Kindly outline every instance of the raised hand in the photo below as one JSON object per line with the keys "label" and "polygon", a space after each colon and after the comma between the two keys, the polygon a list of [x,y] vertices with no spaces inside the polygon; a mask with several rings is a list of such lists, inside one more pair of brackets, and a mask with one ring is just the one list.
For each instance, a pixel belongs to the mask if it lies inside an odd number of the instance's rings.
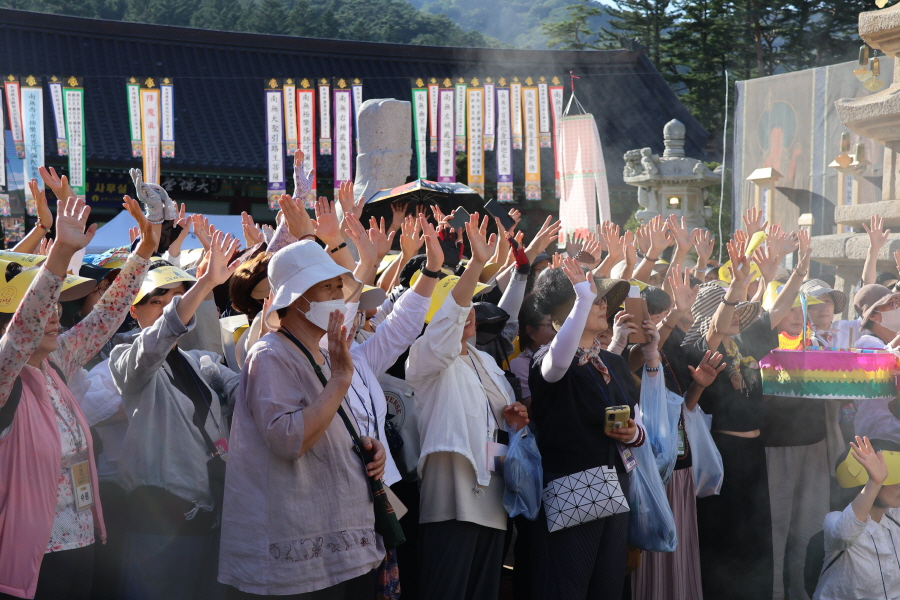
{"label": "raised hand", "polygon": [[55,242],[54,247],[69,250],[73,253],[85,248],[93,238],[97,228],[96,224],[86,226],[91,209],[84,201],[70,196],[62,205],[58,204]]}
{"label": "raised hand", "polygon": [[343,324],[343,312],[335,311],[330,314],[326,338],[329,357],[331,365],[331,379],[339,378],[346,379],[348,385],[354,373],[353,359],[350,353],[353,332],[348,333],[347,329]]}
{"label": "raised hand", "polygon": [[598,242],[592,239],[586,239],[582,248],[575,257],[577,261],[581,263],[589,269],[592,270],[596,268],[601,263],[602,257],[602,251]]}
{"label": "raised hand", "polygon": [[562,267],[563,271],[573,286],[585,281],[589,281],[591,285],[591,289],[596,295],[596,286],[592,274],[584,270],[577,260],[569,256],[565,256],[562,260]]}
{"label": "raised hand", "polygon": [[856,436],[856,442],[850,442],[851,449],[856,459],[866,470],[871,481],[877,485],[882,485],[887,478],[888,474],[888,469],[881,451],[876,452],[869,439],[865,437]]}
{"label": "raised hand", "polygon": [[38,249],[36,252],[37,255],[45,256],[49,255],[54,243],[54,240],[46,237],[42,237]]}
{"label": "raised hand", "polygon": [[525,249],[526,254],[531,262],[553,242],[557,238],[562,227],[562,223],[558,220],[553,223],[553,215],[547,217],[536,235],[529,245]]}
{"label": "raised hand", "polygon": [[890,231],[889,229],[883,229],[884,221],[883,217],[877,214],[872,216],[869,225],[863,223],[863,227],[868,234],[871,246],[874,248],[880,249],[887,242]]}
{"label": "raised hand", "polygon": [[141,210],[140,204],[129,196],[123,196],[123,208],[137,221],[140,238],[140,241],[134,252],[140,257],[148,261],[158,249],[160,235],[159,228],[152,225]]}
{"label": "raised hand", "polygon": [[338,191],[338,200],[341,206],[344,215],[352,213],[358,218],[361,216],[364,206],[364,197],[354,200],[354,185],[352,181],[345,181],[340,184]]}
{"label": "raised hand", "polygon": [[444,254],[434,226],[430,224],[424,214],[420,214],[417,219],[417,223],[422,232],[421,240],[424,240],[426,251],[426,263],[425,268],[430,271],[436,271],[440,270],[444,258]]}
{"label": "raised hand", "polygon": [[693,235],[696,230],[688,230],[686,226],[686,219],[683,215],[680,220],[674,215],[669,215],[667,222],[667,227],[679,248],[686,249],[690,248]]}
{"label": "raised hand", "polygon": [[482,264],[483,265],[488,262],[493,254],[497,241],[497,235],[492,233],[488,239],[487,234],[489,219],[486,215],[479,226],[479,214],[476,212],[470,215],[470,220],[466,223],[465,228],[469,241],[472,256],[471,260]]}
{"label": "raised hand", "polygon": [[206,267],[202,276],[198,277],[198,281],[203,281],[210,289],[226,282],[240,263],[236,260],[229,263],[230,259],[239,248],[239,240],[233,239],[230,234],[226,235],[220,231],[214,230],[211,240]]}
{"label": "raised hand", "polygon": [[[323,241],[329,246],[334,248],[343,243],[343,236],[341,235],[339,219],[334,208],[334,203],[325,197],[319,197],[315,204],[315,212],[316,218],[314,222],[316,237]],[[353,212],[345,213],[345,219],[351,214],[357,217]]]}
{"label": "raised hand", "polygon": [[729,269],[732,280],[731,285],[738,288],[742,287],[745,288],[749,286],[749,282],[750,261],[745,255],[745,245],[735,238],[726,244],[726,248],[728,252],[731,263]]}
{"label": "raised hand", "polygon": [[409,258],[417,254],[422,245],[425,241],[424,237],[419,234],[422,220],[411,215],[407,215],[401,225],[401,232],[400,243],[402,256]]}
{"label": "raised hand", "polygon": [[521,212],[513,207],[509,212],[509,217],[513,219],[514,223],[508,230],[511,234],[515,231],[521,219]]}
{"label": "raised hand", "polygon": [[385,219],[382,217],[379,222],[375,217],[370,217],[369,237],[375,244],[378,263],[389,252],[395,235],[395,231],[386,232],[385,223]]}
{"label": "raised hand", "polygon": [[296,200],[284,193],[279,201],[279,205],[281,209],[290,234],[298,240],[303,240],[309,237],[315,236],[315,224],[310,218],[306,210]]}
{"label": "raised hand", "polygon": [[698,268],[705,268],[706,265],[713,252],[715,242],[715,238],[708,229],[695,229],[693,233],[692,240],[695,249],[698,255]]}
{"label": "raised hand", "polygon": [[[353,213],[346,215],[345,222],[348,227],[345,231],[356,246],[360,257],[359,263],[362,265],[368,265],[377,266],[378,260],[376,244],[371,238],[371,230],[367,233],[365,228]],[[329,202],[324,198],[320,198],[318,202]],[[330,245],[332,244],[326,241]]]}
{"label": "raised hand", "polygon": [[648,225],[641,225],[636,229],[634,233],[636,245],[646,257],[650,251],[650,230]]}
{"label": "raised hand", "polygon": [[751,206],[742,217],[744,228],[748,236],[752,236],[756,232],[765,230],[766,226],[768,225],[768,221],[762,222],[763,218],[763,214],[761,210]]}
{"label": "raised hand", "polygon": [[766,246],[761,246],[756,249],[752,255],[752,261],[755,262],[760,270],[761,276],[767,283],[773,282],[776,275],[780,264],[781,257],[776,253],[772,251]]}
{"label": "raised hand", "polygon": [[129,227],[129,236],[130,244],[132,244],[137,240],[140,235],[140,227]]}
{"label": "raised hand", "polygon": [[302,206],[311,191],[314,177],[314,172],[311,168],[308,173],[304,173],[303,167],[305,156],[302,150],[298,149],[294,154],[293,170],[294,188],[293,198],[299,202]]}
{"label": "raised hand", "polygon": [[799,247],[798,258],[799,258],[798,263],[797,270],[801,271],[804,276],[808,274],[811,258],[811,241],[809,231],[805,229],[802,229],[797,232],[797,238]]}
{"label": "raised hand", "polygon": [[49,208],[44,190],[37,184],[36,180],[32,179],[28,182],[36,206],[38,219],[38,225],[47,232],[52,228],[53,222],[53,215]]}
{"label": "raised hand", "polygon": [[246,247],[251,247],[262,242],[263,238],[261,229],[256,225],[253,219],[246,211],[242,211],[241,218],[242,229]]}
{"label": "raised hand", "polygon": [[[167,250],[168,254],[173,257],[179,256],[184,242],[190,232],[191,226],[190,218],[186,216],[186,206],[183,202],[178,208],[174,222],[175,226],[181,227],[177,237],[171,242]],[[156,227],[161,229],[161,225]]]}
{"label": "raised hand", "polygon": [[210,225],[208,219],[201,214],[197,213],[190,216],[190,219],[194,234],[198,239],[205,251],[209,250],[211,241],[210,230]]}
{"label": "raised hand", "polygon": [[637,263],[637,246],[634,242],[634,234],[630,231],[626,231],[624,235],[620,239],[621,241],[617,248],[617,250],[621,249],[625,258],[626,264],[632,266]]}
{"label": "raised hand", "polygon": [[41,166],[39,169],[39,174],[47,187],[49,187],[56,197],[58,202],[63,199],[76,196],[69,184],[68,178],[64,175],[60,177],[52,166],[48,168]]}
{"label": "raised hand", "polygon": [[690,284],[690,275],[687,269],[683,269],[679,273],[677,268],[669,270],[674,272],[670,272],[667,277],[669,285],[674,301],[673,311],[682,312],[689,311],[696,299],[697,294],[697,290],[692,288]]}
{"label": "raised hand", "polygon": [[646,254],[649,260],[658,260],[662,252],[675,241],[667,235],[667,229],[666,222],[660,214],[650,220],[649,226],[650,248]]}
{"label": "raised hand", "polygon": [[722,362],[723,355],[718,352],[706,351],[702,359],[696,368],[690,365],[688,367],[692,380],[699,386],[705,388],[709,387],[715,380],[719,373],[725,369],[727,363]]}
{"label": "raised hand", "polygon": [[396,231],[400,230],[401,226],[405,219],[408,206],[408,203],[395,202],[390,205],[392,216],[392,218],[389,231]]}

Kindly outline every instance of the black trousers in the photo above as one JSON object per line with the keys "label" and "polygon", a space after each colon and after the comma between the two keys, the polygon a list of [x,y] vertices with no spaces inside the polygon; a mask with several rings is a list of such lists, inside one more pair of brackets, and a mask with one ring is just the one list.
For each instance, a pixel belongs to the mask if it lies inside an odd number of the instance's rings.
{"label": "black trousers", "polygon": [[390,486],[409,511],[400,521],[407,541],[397,548],[397,557],[400,576],[403,600],[428,600],[419,595],[419,566],[418,549],[420,494],[417,481],[401,481]]}
{"label": "black trousers", "polygon": [[291,595],[257,595],[244,592],[227,585],[226,600],[259,600],[265,598],[284,600],[373,600],[375,596],[375,581],[372,571],[353,579],[342,582],[334,586],[313,592]]}
{"label": "black trousers", "polygon": [[107,538],[106,544],[95,543],[95,551],[92,588],[91,595],[92,600],[116,600],[117,596],[121,570],[122,554],[127,526],[128,505],[127,501],[128,493],[116,483],[106,482],[99,482],[99,494],[102,502]]}
{"label": "black trousers", "polygon": [[[91,596],[91,586],[93,574],[94,550],[94,544],[83,548],[47,553],[43,557],[40,568],[35,600],[89,600]],[[0,594],[0,599],[18,599],[12,595]]]}
{"label": "black trousers", "polygon": [[772,598],[774,569],[771,514],[765,449],[761,437],[746,438],[713,432],[714,440],[723,460],[725,476],[720,495],[697,499],[699,545],[703,596],[710,599],[727,598],[731,600],[768,600]]}
{"label": "black trousers", "polygon": [[[494,600],[498,598],[502,565],[505,531],[486,527],[469,522],[451,520],[435,523],[419,524],[420,598],[430,600]],[[401,570],[401,585],[403,575]]]}

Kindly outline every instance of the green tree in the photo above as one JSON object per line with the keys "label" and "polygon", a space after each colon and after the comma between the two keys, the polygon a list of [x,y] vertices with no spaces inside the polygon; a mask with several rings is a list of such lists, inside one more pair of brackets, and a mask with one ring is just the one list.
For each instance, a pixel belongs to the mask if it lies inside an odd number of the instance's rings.
{"label": "green tree", "polygon": [[606,8],[611,16],[607,26],[601,28],[600,37],[605,48],[615,48],[623,46],[623,37],[634,38],[647,49],[647,54],[657,68],[661,68],[670,51],[670,34],[680,14],[672,6],[671,0],[614,0],[616,6]]}
{"label": "green tree", "polygon": [[261,0],[248,12],[245,24],[245,29],[253,32],[284,35],[291,33],[292,24],[289,18],[289,10],[284,0]]}
{"label": "green tree", "polygon": [[192,27],[225,31],[231,31],[239,29],[239,25],[248,8],[241,2],[236,0],[201,0],[197,9],[191,17],[190,23]]}
{"label": "green tree", "polygon": [[582,0],[577,4],[573,4],[567,8],[568,17],[565,21],[547,22],[542,25],[543,34],[548,38],[547,46],[578,50],[593,49],[598,49],[604,46],[597,31],[591,27],[591,20],[600,17],[606,13],[598,4],[589,0]]}
{"label": "green tree", "polygon": [[199,0],[128,0],[127,8],[123,18],[128,21],[178,26],[189,26],[193,15],[199,4]]}

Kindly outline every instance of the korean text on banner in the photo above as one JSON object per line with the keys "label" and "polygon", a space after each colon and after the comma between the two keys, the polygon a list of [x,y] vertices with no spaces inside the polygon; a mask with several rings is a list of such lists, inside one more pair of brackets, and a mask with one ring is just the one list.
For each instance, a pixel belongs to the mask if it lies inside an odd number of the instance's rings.
{"label": "korean text on banner", "polygon": [[483,146],[486,151],[494,151],[496,113],[495,104],[495,85],[491,77],[487,77],[484,83],[484,121],[483,134],[484,142]]}
{"label": "korean text on banner", "polygon": [[420,78],[413,81],[412,98],[413,118],[417,165],[417,177],[421,179],[427,179],[427,156],[428,100],[428,91],[423,80]]}
{"label": "korean text on banner", "polygon": [[353,129],[355,133],[355,144],[356,152],[359,153],[359,133],[358,122],[359,114],[362,108],[363,100],[363,87],[362,80],[358,78],[354,78],[351,83],[351,87],[353,94],[353,108],[354,112]]}
{"label": "korean text on banner", "polygon": [[144,82],[144,87],[140,89],[142,126],[143,179],[146,183],[159,184],[161,163],[160,148],[160,93],[153,78],[147,78]]}
{"label": "korean text on banner", "polygon": [[439,84],[435,78],[430,78],[428,86],[429,110],[429,152],[433,153],[438,151],[439,122]]}
{"label": "korean text on banner", "polygon": [[496,90],[496,115],[497,123],[496,136],[497,190],[497,201],[502,202],[513,202],[513,170],[510,113],[511,106],[510,95],[510,88],[506,87],[506,82],[504,78],[500,78]]}
{"label": "korean text on banner", "polygon": [[63,84],[56,75],[51,76],[48,84],[48,88],[50,95],[56,135],[57,152],[58,156],[66,156],[68,152],[68,148],[66,130],[66,119],[63,104]]}
{"label": "korean text on banner", "polygon": [[454,124],[455,112],[454,101],[455,91],[451,86],[450,80],[446,78],[444,87],[439,90],[439,131],[438,182],[456,182],[455,172],[456,170],[454,144]]}
{"label": "korean text on banner", "polygon": [[455,85],[455,152],[466,152],[466,128],[467,124],[466,115],[466,81],[459,77]]}
{"label": "korean text on banner", "polygon": [[510,102],[511,108],[510,113],[511,125],[512,145],[513,149],[523,149],[522,108],[522,93],[521,95],[522,85],[516,76],[510,84]]}
{"label": "korean text on banner", "polygon": [[480,195],[484,196],[485,190],[483,128],[483,114],[484,92],[482,88],[478,87],[478,79],[472,79],[472,86],[467,91],[468,109],[467,113],[468,123],[468,186]]}
{"label": "korean text on banner", "polygon": [[70,187],[80,197],[86,195],[86,162],[84,116],[84,90],[81,86],[81,82],[75,77],[70,77],[67,81],[67,86],[63,90],[65,114],[65,123],[68,134],[69,150],[68,155],[69,163],[68,167]]}
{"label": "korean text on banner", "polygon": [[[24,172],[24,181],[35,179],[41,189],[45,186],[39,172],[39,167],[44,166],[44,153],[43,100],[42,91],[38,79],[34,76],[29,75],[22,80],[24,84],[21,88],[21,95],[23,130],[25,149]],[[36,215],[36,207],[29,186],[25,186],[26,207],[29,215]]]}
{"label": "korean text on banner", "polygon": [[319,127],[319,153],[323,155],[332,155],[332,145],[331,106],[331,99],[330,84],[327,79],[321,78],[318,84],[320,126]]}
{"label": "korean text on banner", "polygon": [[555,179],[555,194],[558,199],[561,193],[560,174],[560,120],[563,112],[564,92],[563,86],[559,85],[559,78],[554,76],[552,80],[552,84],[549,88],[551,106],[552,126],[553,147]]}
{"label": "korean text on banner", "polygon": [[549,85],[543,76],[539,78],[538,86],[538,95],[540,143],[540,148],[551,148],[551,121],[549,99]]}
{"label": "korean text on banner", "polygon": [[269,79],[266,84],[266,88],[264,94],[266,106],[266,134],[268,171],[267,172],[267,194],[269,209],[278,211],[280,198],[286,191],[286,187],[284,163],[284,138],[282,89],[277,79]]}
{"label": "korean text on banner", "polygon": [[20,91],[20,85],[18,77],[14,75],[8,75],[4,82],[10,127],[10,129],[18,158],[25,159],[25,148],[23,127],[22,120],[22,111]]}
{"label": "korean text on banner", "polygon": [[164,77],[161,82],[160,88],[161,144],[162,157],[169,158],[175,158],[174,109],[174,91],[173,82],[171,78]]}
{"label": "korean text on banner", "polygon": [[335,196],[341,183],[345,181],[353,181],[353,123],[352,90],[346,88],[346,80],[340,79],[335,86],[334,93],[334,184]]}
{"label": "korean text on banner", "polygon": [[297,93],[298,127],[298,142],[299,148],[304,154],[304,172],[312,172],[311,190],[304,202],[306,208],[313,209],[317,188],[316,171],[317,154],[315,150],[315,141],[316,105],[315,90],[308,79],[302,78]]}
{"label": "korean text on banner", "polygon": [[[525,149],[525,192],[526,200],[536,201],[541,199],[540,165],[538,89],[537,87],[529,86],[522,89],[523,96]],[[527,78],[526,83],[530,82],[531,78]]]}
{"label": "korean text on banner", "polygon": [[128,103],[129,124],[132,152],[133,157],[142,157],[142,134],[141,111],[140,86],[138,79],[134,77],[129,77],[126,82],[127,99]]}
{"label": "korean text on banner", "polygon": [[283,89],[284,116],[285,138],[285,152],[287,156],[292,156],[298,147],[297,109],[296,104],[297,98],[296,93],[296,86],[293,79],[289,78],[284,80]]}

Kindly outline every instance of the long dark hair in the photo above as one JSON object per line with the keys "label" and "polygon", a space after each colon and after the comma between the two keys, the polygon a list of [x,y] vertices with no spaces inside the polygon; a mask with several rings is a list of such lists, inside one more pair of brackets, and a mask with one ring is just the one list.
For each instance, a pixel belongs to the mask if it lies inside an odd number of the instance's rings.
{"label": "long dark hair", "polygon": [[532,293],[524,299],[519,315],[519,347],[523,350],[532,346],[534,341],[527,332],[528,327],[534,329],[538,327],[547,315],[537,310],[535,298]]}

